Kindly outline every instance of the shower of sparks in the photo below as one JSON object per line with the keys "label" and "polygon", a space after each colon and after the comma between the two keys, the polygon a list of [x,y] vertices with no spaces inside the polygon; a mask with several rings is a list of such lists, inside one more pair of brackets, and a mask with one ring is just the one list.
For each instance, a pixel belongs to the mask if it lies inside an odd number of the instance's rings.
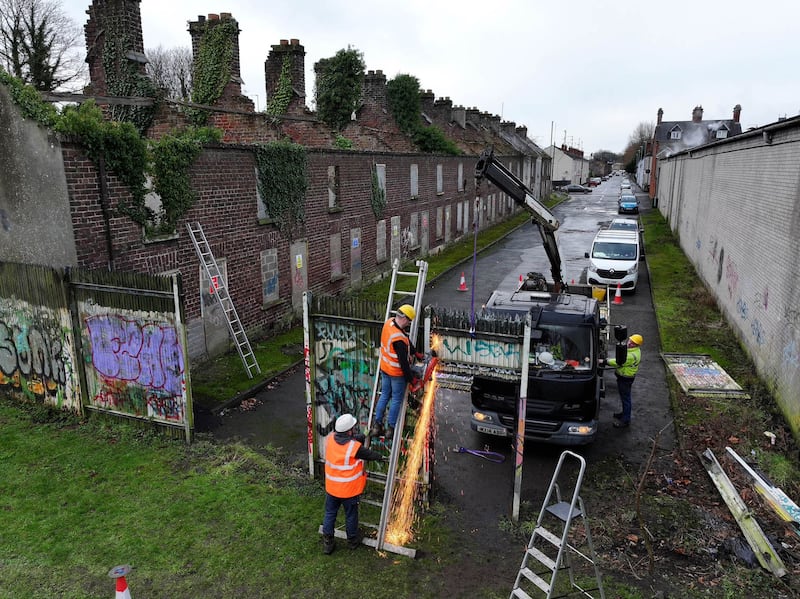
{"label": "shower of sparks", "polygon": [[429,442],[428,433],[431,420],[434,413],[433,407],[436,394],[436,375],[434,374],[427,386],[411,443],[409,447],[405,467],[396,480],[397,484],[393,491],[391,516],[388,524],[385,541],[399,546],[403,546],[413,539],[412,528],[415,519],[416,505],[415,500],[418,494],[418,474]]}

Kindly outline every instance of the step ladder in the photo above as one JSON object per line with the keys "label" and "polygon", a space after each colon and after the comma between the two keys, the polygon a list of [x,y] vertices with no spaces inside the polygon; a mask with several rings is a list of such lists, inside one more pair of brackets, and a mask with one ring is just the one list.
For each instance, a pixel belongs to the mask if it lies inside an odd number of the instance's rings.
{"label": "step ladder", "polygon": [[[538,518],[509,598],[532,599],[531,592],[542,591],[547,599],[577,594],[587,597],[594,598],[591,592],[598,591],[601,599],[605,598],[601,575],[598,566],[584,505],[579,493],[586,465],[583,457],[570,451],[564,451],[560,456],[540,511]],[[558,482],[562,466],[567,458],[574,458],[580,465],[571,499],[567,502],[562,500]],[[578,584],[573,567],[574,555],[586,561],[593,567],[597,587],[585,589]],[[578,549],[584,544],[573,545],[568,541],[572,523],[577,517],[583,521],[585,540],[588,551],[583,552]],[[559,536],[544,527],[545,519],[559,521],[563,526]],[[558,575],[562,570],[568,571],[570,587],[563,581],[557,587]]]}
{"label": "step ladder", "polygon": [[[414,550],[392,545],[385,541],[385,536],[391,511],[391,501],[403,438],[408,392],[407,386],[391,442],[388,466],[386,472],[368,471],[368,480],[383,487],[383,499],[379,504],[368,499],[362,501],[380,506],[380,519],[375,528],[377,528],[376,547],[379,551],[384,549],[413,556]],[[411,323],[409,337],[412,343],[416,346],[417,335],[422,317],[422,302],[429,263],[421,260],[416,261],[417,271],[401,271],[399,259],[394,260],[392,274],[384,321],[388,320],[396,306],[407,303],[413,306],[417,316]],[[379,394],[380,368],[377,368],[373,383],[368,424],[371,429],[373,422],[374,412]],[[414,291],[405,291],[398,288],[398,282],[402,279],[415,281]],[[388,406],[386,415],[388,419]]]}
{"label": "step ladder", "polygon": [[249,378],[253,378],[255,372],[260,374],[261,370],[258,364],[240,319],[228,291],[227,285],[220,271],[203,230],[199,222],[193,222],[186,225],[193,244],[210,284],[215,287],[214,294],[225,316],[229,331],[247,372]]}

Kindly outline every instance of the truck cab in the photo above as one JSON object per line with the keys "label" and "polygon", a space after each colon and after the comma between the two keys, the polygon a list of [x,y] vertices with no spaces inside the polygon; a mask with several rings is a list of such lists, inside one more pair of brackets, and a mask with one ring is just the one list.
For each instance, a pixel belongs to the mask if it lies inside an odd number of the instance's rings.
{"label": "truck cab", "polygon": [[[500,318],[512,318],[531,313],[532,320],[525,432],[526,439],[562,445],[585,445],[596,438],[600,401],[605,391],[600,359],[606,356],[606,333],[607,311],[601,316],[601,303],[593,297],[590,286],[572,285],[568,294],[552,292],[544,280],[530,277],[512,294],[495,291],[486,304],[485,312]],[[471,428],[480,433],[493,436],[511,438],[515,435],[520,387],[519,383],[475,376],[471,388],[472,415]]]}

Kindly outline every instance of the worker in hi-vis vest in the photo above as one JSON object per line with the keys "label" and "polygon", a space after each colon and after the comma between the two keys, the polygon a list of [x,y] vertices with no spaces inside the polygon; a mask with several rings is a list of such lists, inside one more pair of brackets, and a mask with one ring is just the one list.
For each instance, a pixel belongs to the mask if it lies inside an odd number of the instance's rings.
{"label": "worker in hi-vis vest", "polygon": [[351,549],[356,549],[361,543],[363,536],[359,528],[359,501],[366,484],[366,472],[364,468],[364,461],[389,461],[382,454],[364,447],[365,436],[356,431],[357,420],[352,414],[342,414],[335,420],[334,433],[328,435],[325,448],[325,487],[326,493],[325,508],[322,529],[324,554],[330,554],[335,550],[334,527],[340,505],[344,507],[346,532],[348,545]]}
{"label": "worker in hi-vis vest", "polygon": [[614,368],[618,386],[618,391],[623,411],[612,414],[615,420],[613,426],[617,428],[625,428],[630,425],[632,414],[632,385],[639,368],[641,360],[641,346],[644,338],[639,334],[633,334],[627,340],[627,358],[623,364],[618,364],[615,359],[608,359],[607,364]]}
{"label": "worker in hi-vis vest", "polygon": [[[423,359],[423,354],[416,351],[410,341],[407,330],[416,315],[414,308],[410,305],[406,304],[399,307],[394,316],[386,321],[382,329],[380,355],[381,387],[380,398],[375,409],[371,436],[375,437],[385,434],[389,439],[393,438],[395,427],[408,383],[414,388],[419,386],[419,380],[412,371],[410,362],[412,356]],[[388,425],[384,432],[383,419],[388,404],[389,408]]]}

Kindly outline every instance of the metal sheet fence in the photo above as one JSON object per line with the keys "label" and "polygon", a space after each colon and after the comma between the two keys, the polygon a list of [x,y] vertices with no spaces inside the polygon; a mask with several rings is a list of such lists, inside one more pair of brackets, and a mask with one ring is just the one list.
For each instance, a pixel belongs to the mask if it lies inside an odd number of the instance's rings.
{"label": "metal sheet fence", "polygon": [[188,440],[191,434],[192,415],[185,333],[181,318],[179,281],[177,277],[157,277],[138,274],[74,269],[62,271],[45,267],[11,263],[0,263],[0,390],[20,399],[37,400],[80,413],[86,408],[185,429]]}

